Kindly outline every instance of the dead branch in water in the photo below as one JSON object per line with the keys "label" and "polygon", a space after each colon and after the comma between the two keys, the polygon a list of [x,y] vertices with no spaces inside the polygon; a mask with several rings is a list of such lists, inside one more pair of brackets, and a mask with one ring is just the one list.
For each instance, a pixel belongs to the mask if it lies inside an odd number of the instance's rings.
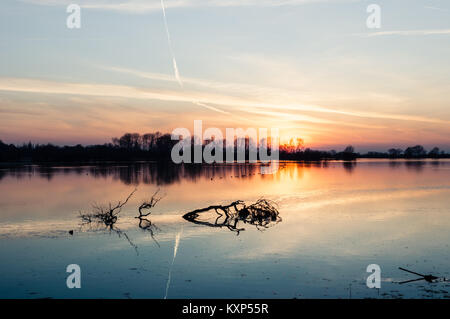
{"label": "dead branch in water", "polygon": [[151,214],[151,209],[155,207],[158,203],[160,201],[164,198],[164,195],[158,196],[160,189],[158,189],[150,198],[150,200],[144,202],[140,205],[138,209],[140,215],[134,218],[139,219],[139,228],[144,231],[148,232],[159,248],[161,246],[155,238],[154,233],[160,229],[149,220],[150,219],[144,218]]}
{"label": "dead branch in water", "polygon": [[114,207],[110,202],[107,206],[103,206],[96,204],[92,204],[93,212],[89,214],[85,214],[80,211],[80,217],[84,225],[85,224],[90,224],[95,222],[101,225],[104,225],[111,230],[118,219],[118,215],[122,209],[128,202],[137,190],[136,188],[126,199],[124,202],[119,201]]}
{"label": "dead branch in water", "polygon": [[254,225],[258,228],[259,227],[268,228],[271,223],[277,223],[281,221],[281,217],[279,217],[279,213],[277,209],[277,204],[272,201],[264,199],[259,199],[257,202],[239,211],[239,219],[249,224]]}
{"label": "dead branch in water", "polygon": [[[259,230],[263,230],[282,221],[275,202],[264,199],[259,199],[257,202],[248,206],[242,201],[238,200],[228,205],[216,205],[192,211],[184,215],[183,218],[188,221],[193,223],[210,227],[216,227],[220,228],[225,227],[232,231],[237,232],[238,236],[240,232],[246,229],[237,227],[240,222],[248,224],[255,226]],[[200,220],[200,214],[210,212],[215,212],[218,216],[213,223],[208,221]],[[224,217],[224,221],[220,221],[222,217]]]}
{"label": "dead branch in water", "polygon": [[[164,198],[164,195],[158,197],[158,192],[159,194],[160,190],[159,188],[151,197],[149,201],[144,201],[140,206],[138,209],[139,211],[139,216],[135,218],[140,218],[148,216],[151,214],[151,209],[156,206],[158,202]],[[144,213],[144,210],[148,210],[148,213]]]}
{"label": "dead branch in water", "polygon": [[93,212],[88,214],[80,212],[80,218],[82,222],[81,227],[85,226],[89,226],[90,230],[98,230],[103,229],[108,230],[117,234],[121,238],[122,236],[125,237],[128,242],[135,250],[138,255],[137,246],[133,243],[126,233],[114,226],[118,220],[118,216],[122,209],[128,202],[137,190],[136,188],[134,191],[129,194],[125,201],[119,201],[114,207],[110,202],[107,206],[103,206],[96,204],[92,204]]}

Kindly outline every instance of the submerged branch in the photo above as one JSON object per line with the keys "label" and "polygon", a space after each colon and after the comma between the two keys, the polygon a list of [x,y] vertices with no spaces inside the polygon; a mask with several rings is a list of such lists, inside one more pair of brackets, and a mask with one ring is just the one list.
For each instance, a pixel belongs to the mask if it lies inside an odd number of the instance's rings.
{"label": "submerged branch", "polygon": [[92,205],[93,213],[84,213],[80,212],[81,227],[85,226],[89,226],[90,230],[99,230],[101,229],[108,230],[117,234],[121,238],[122,236],[125,237],[128,242],[135,250],[138,255],[137,246],[131,240],[127,234],[115,226],[118,220],[118,216],[123,208],[128,202],[137,190],[136,188],[134,191],[129,194],[125,201],[119,201],[114,207],[110,202],[108,205],[104,206],[96,204]]}
{"label": "submerged branch", "polygon": [[[160,189],[159,189],[151,196],[150,200],[146,201],[143,202],[138,209],[139,211],[139,216],[135,218],[140,218],[148,216],[152,213],[151,212],[150,210],[155,207],[158,203],[158,202],[164,198],[164,194],[163,196],[158,196],[158,194],[160,191]],[[144,210],[148,210],[148,212],[144,214]]]}
{"label": "submerged branch", "polygon": [[[259,230],[264,230],[282,221],[277,208],[277,204],[272,201],[264,199],[260,199],[255,203],[247,206],[244,202],[239,200],[227,205],[215,205],[200,209],[195,210],[188,213],[183,216],[184,219],[195,224],[211,227],[216,227],[220,228],[225,227],[239,235],[240,232],[245,230],[245,228],[239,228],[239,223],[247,224],[255,226]],[[200,219],[200,214],[213,212],[218,216],[214,222],[206,221]],[[224,217],[222,221],[220,219]]]}

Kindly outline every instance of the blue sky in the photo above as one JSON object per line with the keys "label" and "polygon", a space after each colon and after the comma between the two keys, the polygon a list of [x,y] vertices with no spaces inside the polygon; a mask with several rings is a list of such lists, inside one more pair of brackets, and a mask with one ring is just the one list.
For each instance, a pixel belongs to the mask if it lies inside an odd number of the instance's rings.
{"label": "blue sky", "polygon": [[[182,88],[175,78],[171,52],[166,34],[160,0],[119,0],[115,1],[81,0],[81,29],[66,28],[67,5],[78,1],[28,0],[3,0],[0,9],[0,139],[14,144],[26,141],[64,143],[102,143],[125,132],[171,131],[178,126],[192,128],[193,119],[202,119],[205,127],[279,127],[282,137],[302,137],[308,146],[319,148],[338,148],[351,143],[361,150],[420,144],[450,149],[450,58],[450,2],[439,0],[347,1],[343,0],[241,1],[214,1],[200,0],[164,1],[173,52],[179,71]],[[366,7],[373,2],[381,7],[381,29],[368,29]]]}

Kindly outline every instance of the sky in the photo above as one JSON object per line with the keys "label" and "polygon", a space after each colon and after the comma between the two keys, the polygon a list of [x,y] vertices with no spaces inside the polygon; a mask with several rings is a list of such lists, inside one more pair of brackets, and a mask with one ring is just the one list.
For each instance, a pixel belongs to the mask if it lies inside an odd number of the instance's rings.
{"label": "sky", "polygon": [[[421,144],[429,148],[435,145],[450,152],[450,1],[444,0],[162,0],[1,0],[0,9],[0,139],[7,143],[102,144],[126,132],[168,132],[184,126],[193,132],[193,120],[203,120],[203,128],[279,128],[282,143],[292,138],[303,138],[306,146],[318,149],[339,149],[351,144],[359,151],[377,150]],[[68,29],[66,7],[72,3],[81,5],[81,29]],[[366,26],[369,4],[378,4],[381,9],[381,28],[371,29]]]}

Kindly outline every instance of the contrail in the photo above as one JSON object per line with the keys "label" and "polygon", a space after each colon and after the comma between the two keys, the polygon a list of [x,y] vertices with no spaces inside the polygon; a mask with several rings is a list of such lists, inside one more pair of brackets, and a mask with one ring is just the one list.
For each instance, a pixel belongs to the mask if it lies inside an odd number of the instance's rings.
{"label": "contrail", "polygon": [[171,281],[171,274],[172,270],[177,254],[178,249],[179,247],[181,236],[183,229],[183,227],[177,235],[175,240],[174,253],[172,263],[169,270],[168,278],[167,282],[165,295],[164,299],[167,299],[168,295],[168,293]]}
{"label": "contrail", "polygon": [[177,65],[177,64],[172,46],[170,34],[167,21],[165,9],[164,2],[165,1],[161,0],[161,5],[163,13],[164,21],[168,42],[170,52],[172,57],[172,61],[173,65],[175,78],[176,78],[180,86],[183,87],[183,85],[179,72]]}
{"label": "contrail", "polygon": [[231,115],[231,113],[227,112],[222,110],[206,104],[200,102],[194,101],[193,102],[193,103],[199,106],[201,106],[207,109],[224,114]]}

